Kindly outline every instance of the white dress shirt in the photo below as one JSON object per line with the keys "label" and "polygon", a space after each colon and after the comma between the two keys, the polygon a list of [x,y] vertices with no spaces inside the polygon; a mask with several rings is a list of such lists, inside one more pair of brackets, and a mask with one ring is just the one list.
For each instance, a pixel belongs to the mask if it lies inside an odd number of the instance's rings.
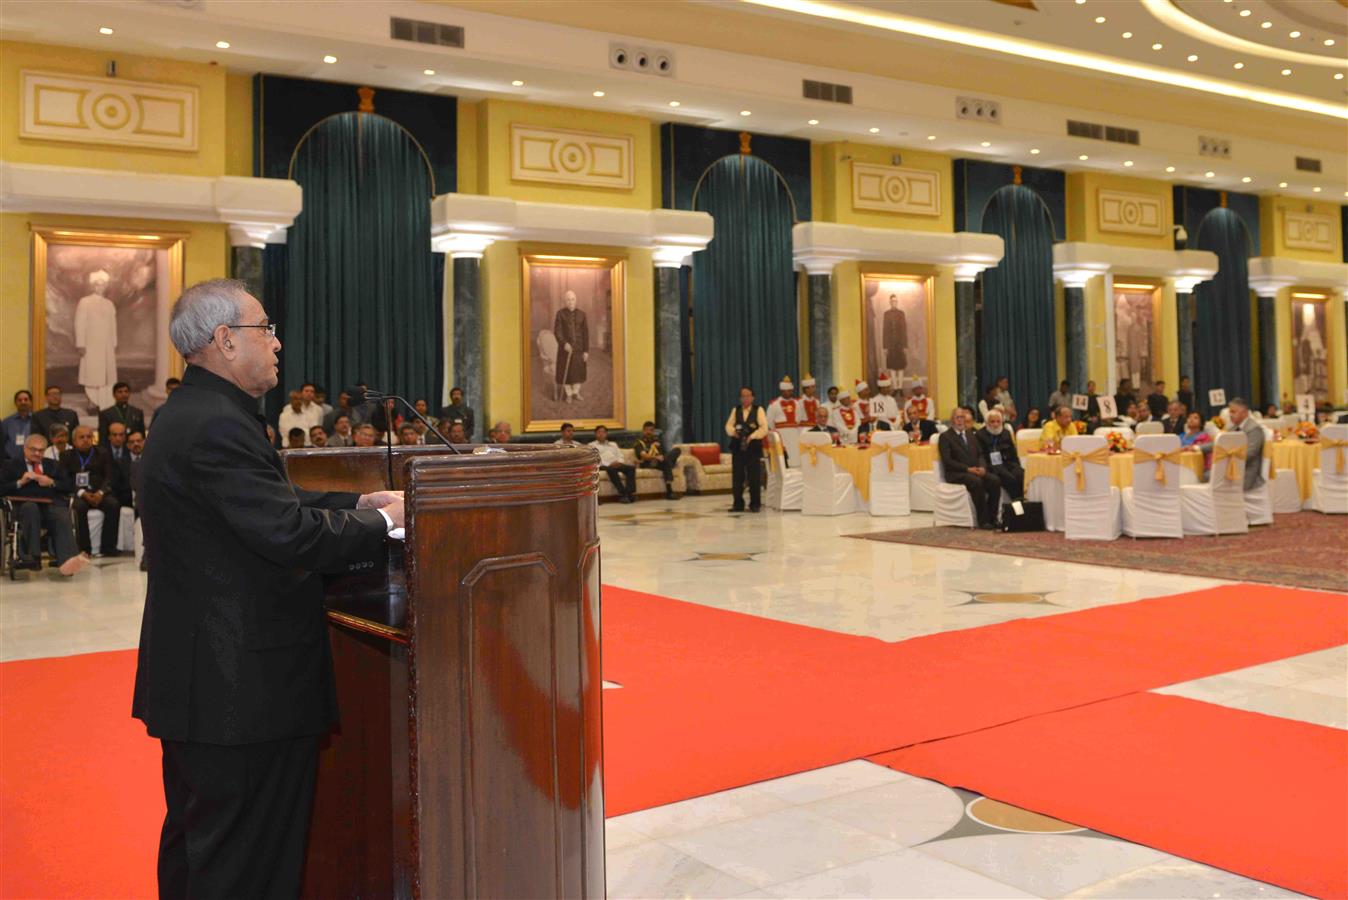
{"label": "white dress shirt", "polygon": [[621,448],[611,441],[600,441],[596,440],[587,445],[599,451],[601,468],[619,464],[625,464]]}

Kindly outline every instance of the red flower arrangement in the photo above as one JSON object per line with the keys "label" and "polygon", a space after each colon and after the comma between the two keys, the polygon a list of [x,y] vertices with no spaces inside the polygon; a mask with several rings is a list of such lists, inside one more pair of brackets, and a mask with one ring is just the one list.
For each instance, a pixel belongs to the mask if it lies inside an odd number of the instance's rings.
{"label": "red flower arrangement", "polygon": [[1299,422],[1295,429],[1295,435],[1304,442],[1314,442],[1318,440],[1319,436],[1319,431],[1316,425],[1310,422]]}
{"label": "red flower arrangement", "polygon": [[1108,449],[1112,453],[1120,453],[1130,451],[1131,447],[1125,435],[1118,431],[1110,431],[1106,436]]}

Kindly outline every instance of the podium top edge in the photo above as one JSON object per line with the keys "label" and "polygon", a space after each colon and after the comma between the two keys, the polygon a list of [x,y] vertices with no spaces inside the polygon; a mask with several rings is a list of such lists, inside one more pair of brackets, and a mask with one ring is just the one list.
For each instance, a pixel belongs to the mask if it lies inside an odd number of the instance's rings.
{"label": "podium top edge", "polygon": [[[461,452],[457,455],[443,445],[402,446],[393,445],[392,452],[396,464],[413,463],[419,469],[430,465],[485,466],[513,464],[552,465],[564,466],[591,463],[598,459],[597,451],[584,447],[559,447],[535,444],[465,444],[455,445]],[[311,448],[280,451],[286,460],[334,458],[369,459],[384,459],[390,451],[384,446],[369,447]],[[473,451],[482,447],[490,447],[504,452],[479,453]]]}

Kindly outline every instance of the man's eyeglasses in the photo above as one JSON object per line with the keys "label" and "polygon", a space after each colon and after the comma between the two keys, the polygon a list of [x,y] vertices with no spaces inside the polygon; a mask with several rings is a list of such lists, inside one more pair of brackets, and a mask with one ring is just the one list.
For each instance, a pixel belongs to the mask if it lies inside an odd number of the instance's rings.
{"label": "man's eyeglasses", "polygon": [[268,337],[274,338],[276,336],[277,326],[274,322],[269,324],[237,324],[227,325],[226,327],[238,329],[239,328],[253,328],[264,329],[267,333]]}

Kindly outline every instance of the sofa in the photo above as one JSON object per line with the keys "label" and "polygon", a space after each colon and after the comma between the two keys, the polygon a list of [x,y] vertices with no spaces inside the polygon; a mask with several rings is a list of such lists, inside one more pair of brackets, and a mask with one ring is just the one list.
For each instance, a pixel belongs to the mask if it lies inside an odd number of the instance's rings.
{"label": "sofa", "polygon": [[[663,497],[665,489],[662,470],[653,468],[637,468],[636,475],[637,497]],[[599,498],[601,502],[607,500],[616,501],[618,496],[607,473],[601,470],[599,474]],[[676,493],[683,494],[686,490],[685,470],[682,457],[674,473],[673,487]],[[622,449],[625,464],[636,466],[637,462],[634,449]]]}
{"label": "sofa", "polygon": [[[721,492],[730,492],[732,485],[732,463],[730,454],[723,451],[719,444],[712,443],[676,444],[681,451],[679,467],[687,483],[687,488],[690,493],[701,494]],[[698,452],[709,458],[715,458],[719,462],[712,463],[698,458]]]}

